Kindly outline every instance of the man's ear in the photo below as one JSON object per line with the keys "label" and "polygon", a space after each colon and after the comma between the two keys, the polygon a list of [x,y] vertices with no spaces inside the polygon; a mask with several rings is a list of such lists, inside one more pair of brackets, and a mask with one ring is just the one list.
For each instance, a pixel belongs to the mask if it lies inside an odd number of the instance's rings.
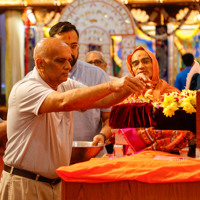
{"label": "man's ear", "polygon": [[39,70],[43,69],[43,59],[38,58],[36,61],[36,65],[38,69]]}

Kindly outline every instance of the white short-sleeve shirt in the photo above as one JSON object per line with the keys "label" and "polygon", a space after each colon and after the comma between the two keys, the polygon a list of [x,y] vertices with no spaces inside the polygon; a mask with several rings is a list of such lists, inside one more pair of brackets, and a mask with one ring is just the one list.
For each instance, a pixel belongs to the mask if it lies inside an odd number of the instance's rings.
{"label": "white short-sleeve shirt", "polygon": [[[33,72],[27,77],[15,84],[10,94],[9,99],[7,122],[7,135],[8,139],[4,156],[4,163],[15,167],[37,173],[48,178],[58,178],[56,171],[57,168],[64,165],[69,165],[70,161],[73,135],[73,112],[54,112],[42,114],[38,114],[38,111],[41,105],[47,96],[54,91],[40,76],[35,67]],[[83,85],[68,78],[68,80],[59,85],[57,91],[63,92],[74,88],[83,87]]]}

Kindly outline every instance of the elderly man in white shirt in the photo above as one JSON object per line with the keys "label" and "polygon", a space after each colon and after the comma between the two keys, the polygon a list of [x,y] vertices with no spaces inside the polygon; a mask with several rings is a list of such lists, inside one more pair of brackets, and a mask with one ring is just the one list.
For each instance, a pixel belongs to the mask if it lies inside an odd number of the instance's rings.
{"label": "elderly man in white shirt", "polygon": [[144,89],[146,84],[146,80],[142,80],[137,77],[126,76],[116,81],[108,82],[94,86],[86,87],[82,84],[68,78],[68,74],[71,68],[70,62],[72,58],[69,46],[55,38],[46,38],[37,44],[34,51],[35,67],[32,73],[14,85],[9,97],[7,121],[7,139],[8,139],[4,156],[4,167],[0,183],[0,200],[14,199],[27,200],[39,200],[43,199],[54,200],[61,200],[61,183],[56,171],[57,167],[69,165],[71,156],[73,132],[73,110],[83,110],[93,108],[101,108],[108,107],[121,101],[132,93],[136,93]]}

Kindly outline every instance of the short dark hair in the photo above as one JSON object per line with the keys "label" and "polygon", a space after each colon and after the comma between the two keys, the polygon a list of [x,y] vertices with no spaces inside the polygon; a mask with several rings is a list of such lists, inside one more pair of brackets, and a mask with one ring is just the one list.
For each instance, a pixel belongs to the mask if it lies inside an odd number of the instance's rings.
{"label": "short dark hair", "polygon": [[77,35],[79,39],[79,33],[75,26],[69,22],[67,21],[63,22],[59,22],[53,26],[51,28],[49,31],[49,33],[50,37],[54,37],[55,35],[60,33],[67,32],[74,30],[77,34]]}
{"label": "short dark hair", "polygon": [[194,58],[193,54],[189,53],[185,53],[187,54],[182,55],[182,59],[184,64],[187,66],[192,66],[193,62],[194,62]]}

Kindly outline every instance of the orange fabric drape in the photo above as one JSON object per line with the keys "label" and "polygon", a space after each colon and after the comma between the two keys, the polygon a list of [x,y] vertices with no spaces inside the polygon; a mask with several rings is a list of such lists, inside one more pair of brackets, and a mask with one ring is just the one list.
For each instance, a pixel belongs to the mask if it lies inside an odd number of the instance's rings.
{"label": "orange fabric drape", "polygon": [[60,167],[57,171],[58,175],[65,181],[70,182],[76,182],[95,183],[108,182],[128,180],[133,180],[150,183],[161,183],[184,182],[191,182],[200,181],[200,161],[193,158],[179,156],[159,151],[151,151],[149,150],[136,154],[132,156],[128,156],[119,158],[94,158],[89,161],[72,165],[65,167]]}

